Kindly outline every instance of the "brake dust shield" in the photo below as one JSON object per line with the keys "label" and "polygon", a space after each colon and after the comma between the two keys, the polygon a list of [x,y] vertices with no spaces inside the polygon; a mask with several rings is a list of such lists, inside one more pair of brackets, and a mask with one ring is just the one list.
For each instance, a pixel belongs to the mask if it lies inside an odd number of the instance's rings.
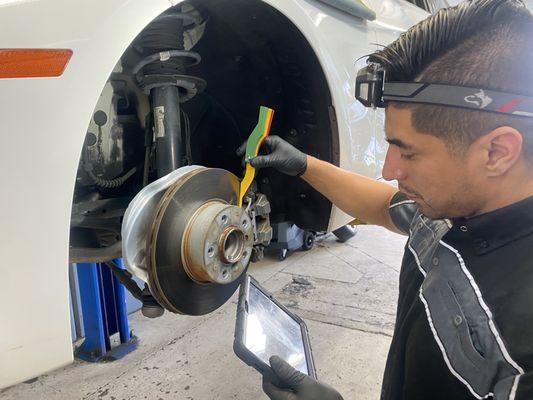
{"label": "brake dust shield", "polygon": [[190,315],[202,315],[212,312],[226,302],[240,285],[250,261],[253,242],[253,231],[252,222],[246,211],[236,206],[239,190],[239,179],[227,170],[199,167],[195,167],[177,175],[175,181],[164,192],[152,210],[151,227],[145,226],[147,236],[144,263],[140,268],[145,269],[148,283],[153,296],[163,307],[172,312]]}

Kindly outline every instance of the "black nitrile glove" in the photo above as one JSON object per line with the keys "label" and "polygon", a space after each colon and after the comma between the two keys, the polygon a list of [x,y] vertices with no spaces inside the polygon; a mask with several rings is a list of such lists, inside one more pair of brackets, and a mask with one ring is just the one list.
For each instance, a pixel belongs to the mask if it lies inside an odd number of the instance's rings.
{"label": "black nitrile glove", "polygon": [[[269,136],[264,140],[263,144],[268,150],[269,154],[265,155],[259,155],[244,161],[248,162],[255,168],[272,167],[283,173],[294,176],[301,176],[307,170],[307,155],[296,148],[278,136]],[[237,153],[238,156],[244,156],[246,149],[246,142],[238,148]]]}
{"label": "black nitrile glove", "polygon": [[263,377],[263,390],[268,395],[271,400],[343,400],[342,396],[334,389],[317,381],[309,376],[298,371],[291,366],[278,356],[272,356],[270,359],[271,368],[279,379],[279,386],[274,385],[267,378]]}

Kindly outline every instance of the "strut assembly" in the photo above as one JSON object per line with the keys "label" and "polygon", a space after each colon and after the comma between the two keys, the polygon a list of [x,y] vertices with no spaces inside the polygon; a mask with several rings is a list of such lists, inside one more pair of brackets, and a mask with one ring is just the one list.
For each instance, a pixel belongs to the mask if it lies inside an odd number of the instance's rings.
{"label": "strut assembly", "polygon": [[158,17],[135,39],[134,46],[141,51],[141,60],[134,66],[132,71],[135,75],[139,86],[150,98],[156,150],[157,176],[162,177],[182,166],[187,164],[183,135],[181,103],[185,103],[205,89],[206,83],[204,79],[186,74],[187,68],[198,64],[202,61],[199,53],[185,49],[184,33],[202,23],[201,18],[191,13],[184,13],[180,7],[173,10]]}

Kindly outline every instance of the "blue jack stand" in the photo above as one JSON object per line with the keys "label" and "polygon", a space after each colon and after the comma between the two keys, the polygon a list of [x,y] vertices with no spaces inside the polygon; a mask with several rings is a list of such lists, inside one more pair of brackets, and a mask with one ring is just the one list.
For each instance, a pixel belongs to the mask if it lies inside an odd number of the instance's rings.
{"label": "blue jack stand", "polygon": [[[105,263],[78,263],[76,268],[79,284],[80,298],[85,336],[85,340],[75,353],[76,357],[89,362],[112,361],[121,358],[135,349],[137,344],[137,338],[130,333],[128,322],[125,295],[125,288],[119,282]],[[122,259],[117,259],[113,261],[123,269]]]}

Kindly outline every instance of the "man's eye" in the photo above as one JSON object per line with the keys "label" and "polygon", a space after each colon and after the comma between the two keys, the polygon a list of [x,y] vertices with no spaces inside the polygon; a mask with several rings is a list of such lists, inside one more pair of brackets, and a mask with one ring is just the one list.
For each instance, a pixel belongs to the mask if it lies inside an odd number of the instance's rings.
{"label": "man's eye", "polygon": [[414,154],[401,154],[401,158],[407,160],[411,160],[414,156]]}

